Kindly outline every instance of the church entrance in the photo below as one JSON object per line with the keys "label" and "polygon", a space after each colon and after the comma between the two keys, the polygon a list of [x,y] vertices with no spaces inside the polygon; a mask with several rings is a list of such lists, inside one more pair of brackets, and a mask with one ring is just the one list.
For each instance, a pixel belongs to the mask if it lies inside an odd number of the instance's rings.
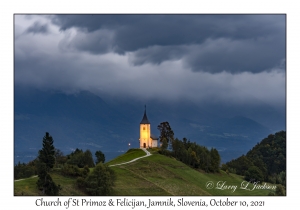
{"label": "church entrance", "polygon": [[146,148],[146,143],[145,144],[144,142],[143,147]]}

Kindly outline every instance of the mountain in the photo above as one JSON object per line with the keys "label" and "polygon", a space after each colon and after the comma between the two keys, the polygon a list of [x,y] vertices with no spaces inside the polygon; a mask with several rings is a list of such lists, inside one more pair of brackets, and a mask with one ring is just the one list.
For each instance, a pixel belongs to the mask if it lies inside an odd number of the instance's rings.
{"label": "mountain", "polygon": [[[177,138],[186,138],[203,146],[216,148],[220,152],[222,162],[228,161],[245,153],[257,143],[260,139],[278,129],[285,130],[285,116],[269,106],[241,105],[231,106],[213,103],[196,104],[190,101],[183,100],[174,102],[151,100],[146,101],[122,98],[116,99],[104,95],[99,96],[87,91],[79,92],[75,94],[68,94],[55,91],[31,89],[16,86],[14,92],[14,148],[15,162],[27,162],[35,158],[42,145],[42,138],[48,131],[54,140],[54,145],[66,154],[77,148],[85,150],[90,149],[93,153],[97,150],[104,152],[108,161],[128,149],[128,142],[134,148],[139,147],[138,141],[139,137],[139,124],[143,116],[144,107],[147,103],[147,115],[151,125],[151,131],[154,135],[159,136],[157,125],[165,120],[169,122]],[[265,120],[260,121],[261,117]]]}

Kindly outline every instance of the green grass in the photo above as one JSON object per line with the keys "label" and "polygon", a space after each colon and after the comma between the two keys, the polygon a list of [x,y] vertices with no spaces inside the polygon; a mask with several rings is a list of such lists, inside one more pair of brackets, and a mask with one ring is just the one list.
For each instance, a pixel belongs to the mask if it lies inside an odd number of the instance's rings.
{"label": "green grass", "polygon": [[27,178],[19,181],[15,181],[14,184],[14,195],[26,195],[30,196],[35,195],[39,195],[39,193],[36,187],[36,183],[38,179],[39,178],[35,177],[33,178]]}
{"label": "green grass", "polygon": [[113,169],[116,173],[117,177],[117,179],[115,183],[116,187],[114,187],[114,195],[121,195],[134,196],[147,195],[151,196],[158,195],[170,195],[170,194],[161,188],[156,186],[156,185],[151,182],[146,180],[142,177],[136,174],[132,173],[128,170],[123,168],[113,167]]}
{"label": "green grass", "polygon": [[[152,155],[129,164],[112,167],[115,171],[117,175],[117,181],[114,189],[117,195],[168,195],[183,196],[188,195],[192,196],[201,195],[239,196],[248,195],[267,195],[271,190],[258,190],[256,189],[252,191],[240,189],[241,183],[244,181],[241,176],[233,174],[227,174],[223,171],[214,174],[201,172],[193,169],[177,160],[157,154]],[[226,184],[223,185],[238,186],[235,191],[227,189],[223,190],[215,188],[217,184],[222,182]],[[206,184],[210,181],[216,185],[211,189],[207,189]],[[253,185],[249,184],[248,188],[253,190]]]}
{"label": "green grass", "polygon": [[[152,155],[138,160],[132,163],[110,167],[115,171],[116,179],[113,195],[118,196],[168,196],[172,195],[177,196],[205,196],[209,195],[222,196],[249,196],[268,195],[271,190],[260,190],[256,189],[251,191],[249,190],[240,189],[241,184],[244,180],[241,176],[234,174],[228,174],[223,171],[219,173],[207,173],[195,170],[175,159],[158,154],[155,150],[151,150]],[[74,195],[86,195],[76,187],[76,178],[63,176],[60,174],[59,170],[55,170],[50,174],[56,184],[60,184],[62,188],[60,194],[69,196]],[[34,178],[28,178],[14,183],[14,195],[40,195],[36,187],[37,177]],[[144,151],[137,149],[131,149],[126,153],[105,164],[111,165],[126,162],[145,155]],[[216,189],[216,184],[223,182],[227,186],[238,186],[234,192],[230,189]],[[206,187],[208,182],[212,182],[214,186],[211,190]],[[249,184],[248,188],[253,190],[253,185]]]}
{"label": "green grass", "polygon": [[127,162],[133,159],[147,155],[146,154],[143,150],[139,149],[131,149],[129,150],[125,153],[126,154],[121,155],[114,159],[104,164],[109,165],[119,164],[122,163]]}
{"label": "green grass", "polygon": [[50,174],[52,178],[55,183],[61,185],[62,189],[60,192],[60,195],[65,196],[77,196],[82,195],[87,196],[87,194],[86,194],[77,188],[76,182],[77,178],[64,176],[59,173],[55,172],[54,172]]}
{"label": "green grass", "polygon": [[[61,185],[62,189],[60,192],[60,195],[65,196],[69,196],[86,195],[86,194],[78,189],[76,185],[76,178],[71,177],[63,176],[57,171],[54,171],[50,173],[50,174],[52,178],[55,183]],[[35,196],[40,195],[40,193],[36,186],[36,183],[38,179],[38,177],[33,177],[35,178],[27,178],[19,181],[15,181],[14,184],[14,195],[19,196],[19,195],[30,196]]]}

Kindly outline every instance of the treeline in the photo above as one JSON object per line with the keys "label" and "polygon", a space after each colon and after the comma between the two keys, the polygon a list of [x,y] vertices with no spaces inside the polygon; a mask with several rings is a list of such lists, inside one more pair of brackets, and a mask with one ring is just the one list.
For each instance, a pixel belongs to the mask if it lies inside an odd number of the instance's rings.
{"label": "treeline", "polygon": [[[91,151],[89,150],[84,151],[80,149],[76,148],[76,150],[67,155],[64,155],[60,150],[55,148],[54,151],[54,168],[59,168],[64,175],[79,175],[80,171],[83,171],[79,168],[90,167],[90,168],[95,167],[95,165],[94,160]],[[26,164],[27,163],[20,163],[20,162],[14,166],[14,179],[28,178],[35,175],[38,175],[38,169],[39,157],[37,157],[37,158],[33,160]],[[102,159],[97,158],[96,164],[100,162],[104,162],[105,160],[104,154],[100,151],[97,151],[96,154],[100,153],[104,155]]]}
{"label": "treeline", "polygon": [[[38,175],[37,187],[40,191],[42,195],[59,195],[59,191],[64,187],[59,185],[58,185],[52,180],[51,176],[54,167],[57,174],[61,173],[62,175],[77,178],[77,187],[89,195],[95,195],[99,196],[104,195],[110,195],[115,179],[114,171],[107,166],[103,164],[105,161],[105,155],[100,151],[96,151],[95,155],[96,157],[96,162],[94,162],[93,156],[90,150],[84,151],[78,148],[70,154],[65,156],[62,152],[54,147],[53,139],[47,131],[43,139],[43,148],[39,152],[37,158],[27,164],[23,163],[18,163],[14,168],[14,179],[26,178],[34,175]],[[92,172],[89,168],[93,168]]]}
{"label": "treeline", "polygon": [[[201,169],[207,172],[219,172],[221,158],[218,152],[214,147],[209,150],[205,147],[191,142],[185,138],[182,140],[174,139],[174,133],[170,126],[168,122],[162,122],[158,127],[160,134],[160,142],[162,143],[161,150],[159,150],[159,153],[164,155],[171,156],[184,163],[196,169]],[[172,148],[171,150],[167,150],[168,146]]]}
{"label": "treeline", "polygon": [[171,156],[184,163],[196,169],[201,169],[205,171],[206,172],[219,172],[220,163],[221,159],[219,154],[217,150],[213,148],[212,147],[209,151],[206,147],[191,142],[185,138],[184,137],[182,141],[176,138],[172,143],[172,149],[171,151],[167,150],[160,150],[160,153],[166,155]]}
{"label": "treeline", "polygon": [[14,166],[14,178],[15,180],[19,179],[26,178],[36,175],[37,175],[36,161],[34,160],[35,161],[31,161],[28,163],[27,164],[18,162],[19,163]]}
{"label": "treeline", "polygon": [[255,145],[247,154],[240,157],[232,160],[223,165],[222,164],[222,169],[234,173],[245,176],[246,181],[262,181],[279,184],[286,186],[286,131],[281,131],[274,134],[272,134]]}

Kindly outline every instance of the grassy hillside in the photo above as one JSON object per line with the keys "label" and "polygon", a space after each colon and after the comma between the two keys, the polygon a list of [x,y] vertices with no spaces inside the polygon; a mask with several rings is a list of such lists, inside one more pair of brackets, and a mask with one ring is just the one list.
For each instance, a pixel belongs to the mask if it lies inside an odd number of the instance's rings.
{"label": "grassy hillside", "polygon": [[[123,196],[141,196],[150,195],[148,196],[187,195],[193,196],[200,195],[224,195],[228,196],[247,195],[267,195],[271,190],[260,190],[256,189],[251,191],[247,190],[239,189],[241,184],[244,180],[240,176],[233,174],[227,174],[224,172],[214,174],[197,171],[174,159],[156,153],[152,151],[154,154],[148,157],[143,158],[131,163],[123,165],[110,167],[115,171],[117,179],[116,180],[114,190],[114,195]],[[65,177],[59,174],[59,171],[54,171],[51,175],[54,181],[62,186],[61,195],[86,195],[76,188],[76,178],[71,178]],[[39,195],[36,186],[37,176],[36,178],[30,178],[15,182],[14,191],[14,195]],[[126,153],[105,164],[111,165],[125,162],[145,154],[143,151],[138,149],[139,150],[130,150]],[[222,182],[229,186],[238,186],[234,193],[232,189],[215,189],[218,182]],[[207,189],[206,186],[208,182],[214,183],[213,189]],[[247,188],[252,189],[254,185],[250,184]]]}
{"label": "grassy hillside", "polygon": [[143,150],[139,149],[129,149],[127,152],[106,163],[107,165],[111,165],[123,163],[127,162],[134,159],[145,155],[145,152]]}
{"label": "grassy hillside", "polygon": [[[124,165],[112,167],[117,175],[117,179],[115,187],[115,195],[192,195],[235,195],[233,196],[242,195],[267,195],[271,190],[258,190],[256,189],[252,191],[249,190],[239,189],[243,181],[242,177],[234,174],[227,174],[224,172],[214,174],[197,171],[174,159],[158,154],[154,154],[154,155],[144,158],[132,163]],[[227,189],[223,190],[215,188],[218,182],[225,182],[224,187],[230,185],[238,186],[235,191]],[[206,185],[209,181],[215,183],[213,189],[207,189]],[[253,185],[249,183],[248,188],[253,190]]]}
{"label": "grassy hillside", "polygon": [[[60,195],[65,196],[74,196],[81,195],[85,196],[87,195],[76,187],[76,178],[67,177],[60,174],[59,171],[54,171],[50,173],[50,174],[53,180],[56,184],[60,184],[62,186],[62,190],[60,191]],[[38,177],[31,177],[33,178],[28,178],[17,181],[14,182],[14,195],[35,196],[39,195],[39,191],[36,187],[36,183],[38,179]]]}

